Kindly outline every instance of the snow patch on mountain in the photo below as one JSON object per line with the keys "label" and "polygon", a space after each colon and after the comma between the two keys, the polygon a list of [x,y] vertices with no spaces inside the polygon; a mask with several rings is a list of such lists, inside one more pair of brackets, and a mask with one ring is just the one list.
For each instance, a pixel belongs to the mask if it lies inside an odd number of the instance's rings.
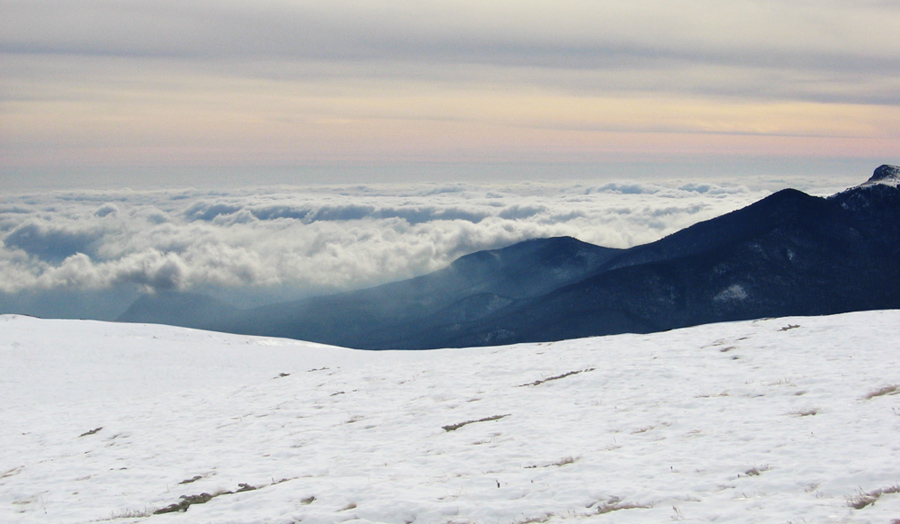
{"label": "snow patch on mountain", "polygon": [[740,284],[733,284],[713,297],[713,301],[719,302],[738,301],[747,299],[749,295]]}
{"label": "snow patch on mountain", "polygon": [[888,185],[894,187],[900,186],[900,167],[893,165],[880,165],[874,172],[872,177],[859,187],[865,187],[878,184],[883,185]]}

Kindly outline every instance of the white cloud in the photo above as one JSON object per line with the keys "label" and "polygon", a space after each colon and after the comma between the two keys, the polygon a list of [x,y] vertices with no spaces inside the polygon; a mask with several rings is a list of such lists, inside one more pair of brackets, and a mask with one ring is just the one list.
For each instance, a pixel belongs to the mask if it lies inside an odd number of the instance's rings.
{"label": "white cloud", "polygon": [[529,238],[568,235],[609,247],[626,247],[651,241],[694,223],[740,207],[766,195],[768,190],[725,184],[648,183],[623,181],[596,185],[523,183],[517,184],[312,186],[300,188],[258,188],[228,191],[76,192],[11,196],[0,199],[0,239],[0,291],[8,293],[32,289],[104,289],[127,285],[157,290],[288,288],[300,293],[310,290],[357,288],[426,273],[444,267],[458,257],[478,250],[502,247]]}

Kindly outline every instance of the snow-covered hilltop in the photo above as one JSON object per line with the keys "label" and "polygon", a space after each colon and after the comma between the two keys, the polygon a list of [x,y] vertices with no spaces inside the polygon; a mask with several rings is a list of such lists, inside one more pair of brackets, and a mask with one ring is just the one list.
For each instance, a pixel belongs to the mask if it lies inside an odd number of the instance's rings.
{"label": "snow-covered hilltop", "polygon": [[245,337],[157,326],[0,316],[0,522],[384,523],[667,522],[896,522],[900,508],[900,310],[823,317],[789,318],[711,325],[650,335],[625,335],[508,347],[406,352],[363,352],[286,340]]}
{"label": "snow-covered hilltop", "polygon": [[862,186],[877,184],[889,185],[895,187],[900,186],[900,166],[890,165],[881,165],[874,171],[873,176]]}

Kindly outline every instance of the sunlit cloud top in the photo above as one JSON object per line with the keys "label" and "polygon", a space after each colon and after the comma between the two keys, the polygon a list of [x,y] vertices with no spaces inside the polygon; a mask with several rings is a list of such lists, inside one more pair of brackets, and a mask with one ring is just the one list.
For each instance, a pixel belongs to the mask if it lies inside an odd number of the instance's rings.
{"label": "sunlit cloud top", "polygon": [[761,197],[768,192],[739,185],[657,184],[623,181],[596,185],[495,185],[321,186],[302,188],[260,188],[226,191],[177,190],[171,191],[88,191],[17,195],[0,199],[0,293],[126,288],[144,291],[223,289],[303,292],[357,288],[439,270],[460,256],[479,250],[503,247],[525,239],[567,235],[609,246],[626,247],[656,239],[699,220],[712,217]]}
{"label": "sunlit cloud top", "polygon": [[[526,239],[568,235],[607,247],[625,248],[655,240],[701,220],[709,219],[763,198],[780,185],[763,181],[755,186],[673,181],[654,183],[622,180],[596,184],[432,184],[277,187],[230,190],[99,191],[67,191],[0,196],[0,293],[62,289],[78,290],[136,286],[143,291],[281,287],[298,294],[311,290],[357,288],[418,275],[443,268],[458,257],[480,250],[504,247]],[[814,181],[804,189],[827,194],[835,189]]]}
{"label": "sunlit cloud top", "polygon": [[895,37],[900,8],[896,2],[861,0],[809,2],[800,0],[652,1],[595,0],[519,1],[248,1],[0,0],[0,110],[2,170],[7,174],[102,170],[126,174],[135,169],[232,168],[252,174],[254,169],[320,167],[498,163],[543,164],[716,159],[729,157],[794,159],[841,158],[869,159],[861,165],[893,161],[900,144],[900,41]]}

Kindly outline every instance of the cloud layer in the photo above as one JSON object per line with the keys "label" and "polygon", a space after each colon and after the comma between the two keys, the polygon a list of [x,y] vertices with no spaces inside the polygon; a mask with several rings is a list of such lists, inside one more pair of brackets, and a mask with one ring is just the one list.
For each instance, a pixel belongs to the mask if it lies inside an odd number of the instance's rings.
{"label": "cloud layer", "polygon": [[227,190],[67,191],[0,194],[0,312],[29,314],[46,317],[115,319],[143,292],[176,290],[211,295],[243,308],[308,296],[371,286],[440,270],[458,257],[480,250],[503,247],[526,239],[566,235],[599,245],[623,248],[650,242],[692,224],[750,204],[779,189],[790,186],[817,195],[829,195],[868,178],[866,173],[854,179],[757,177],[753,179],[619,180],[614,179],[564,182],[372,184],[260,187]]}
{"label": "cloud layer", "polygon": [[0,200],[0,292],[9,293],[38,290],[90,290],[129,287],[147,290],[286,289],[299,294],[319,290],[356,288],[426,273],[445,266],[458,257],[478,250],[502,247],[529,238],[568,235],[605,246],[624,247],[651,241],[700,220],[710,218],[762,198],[769,190],[730,184],[616,182],[604,184],[432,185],[376,186],[372,185],[253,189],[226,191],[69,192],[8,196]]}

